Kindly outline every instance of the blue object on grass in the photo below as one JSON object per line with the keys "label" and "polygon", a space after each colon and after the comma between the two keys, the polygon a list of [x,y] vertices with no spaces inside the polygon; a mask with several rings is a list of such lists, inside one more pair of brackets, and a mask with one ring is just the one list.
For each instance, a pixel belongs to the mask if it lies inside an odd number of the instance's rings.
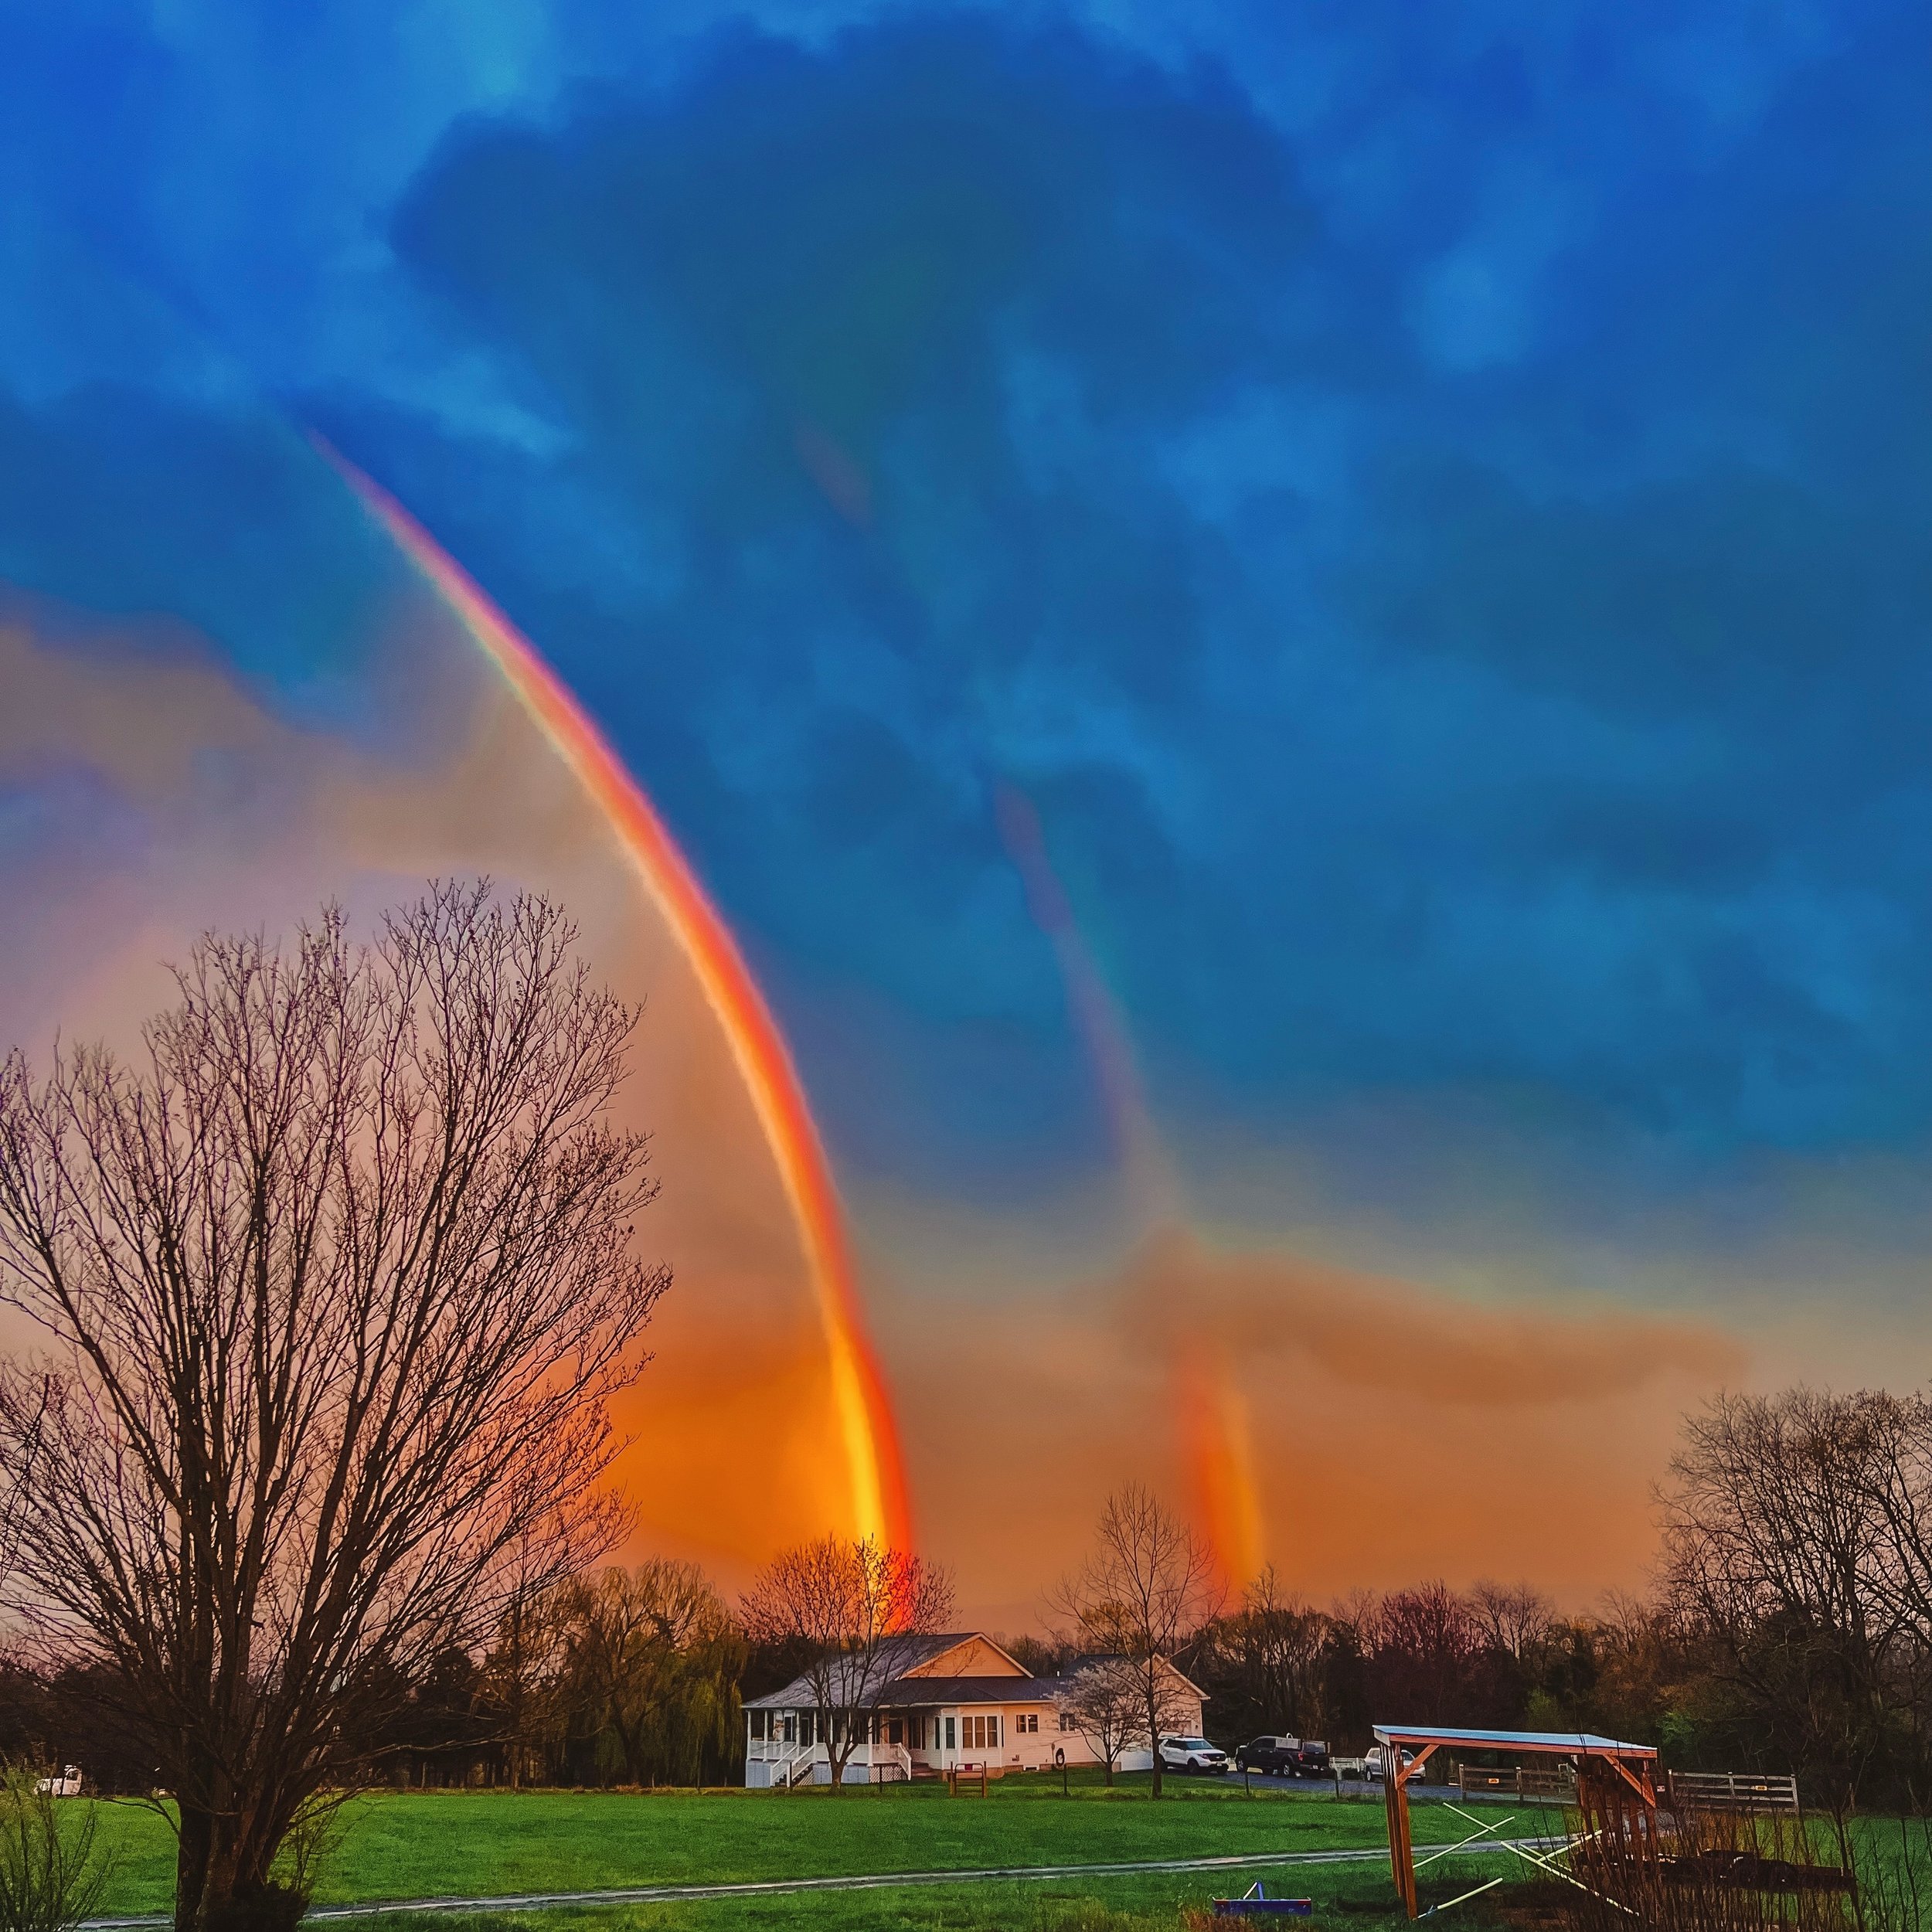
{"label": "blue object on grass", "polygon": [[1263,1882],[1257,1880],[1247,1894],[1238,1899],[1216,1899],[1213,1903],[1216,1916],[1243,1916],[1281,1913],[1297,1916],[1311,1916],[1314,1907],[1311,1897],[1268,1898]]}

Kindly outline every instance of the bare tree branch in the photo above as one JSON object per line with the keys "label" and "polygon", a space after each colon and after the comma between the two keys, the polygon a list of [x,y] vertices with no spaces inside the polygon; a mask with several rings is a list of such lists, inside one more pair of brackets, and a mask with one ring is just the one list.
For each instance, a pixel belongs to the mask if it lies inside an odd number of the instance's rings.
{"label": "bare tree branch", "polygon": [[1072,1621],[1088,1651],[1131,1675],[1153,1757],[1152,1794],[1158,1798],[1163,1787],[1158,1740],[1190,1707],[1186,1687],[1178,1680],[1172,1659],[1221,1607],[1212,1553],[1188,1526],[1172,1515],[1148,1490],[1131,1484],[1108,1498],[1097,1527],[1096,1547],[1080,1570],[1060,1585],[1049,1600],[1052,1607]]}
{"label": "bare tree branch", "polygon": [[950,1573],[914,1556],[886,1547],[869,1537],[857,1540],[828,1537],[784,1551],[760,1573],[741,1600],[741,1620],[752,1642],[799,1646],[808,1658],[804,1672],[827,1745],[833,1791],[841,1790],[845,1767],[862,1737],[869,1737],[884,1689],[919,1654],[910,1640],[940,1631],[953,1612],[953,1587]]}
{"label": "bare tree branch", "polygon": [[644,1140],[606,1124],[636,1013],[590,984],[569,920],[549,901],[447,884],[387,919],[372,946],[353,947],[335,910],[284,950],[260,937],[204,937],[176,975],[176,1004],[149,1022],[138,1066],[94,1046],[57,1053],[43,1082],[16,1050],[0,1066],[0,1294],[41,1326],[46,1361],[14,1365],[0,1384],[0,1447],[21,1476],[11,1604],[47,1636],[107,1666],[180,1809],[177,1916],[183,1928],[265,1878],[278,1844],[321,1792],[349,1788],[366,1774],[361,1748],[386,1699],[440,1647],[487,1635],[510,1597],[600,1555],[616,1526],[600,1488],[615,1450],[607,1403],[644,1365],[637,1341],[669,1277],[632,1254],[633,1220],[652,1197]]}

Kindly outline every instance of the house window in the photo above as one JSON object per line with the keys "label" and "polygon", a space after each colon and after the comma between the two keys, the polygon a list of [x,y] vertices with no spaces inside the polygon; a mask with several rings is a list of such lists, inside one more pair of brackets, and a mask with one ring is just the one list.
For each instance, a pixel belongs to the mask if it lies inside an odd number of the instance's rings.
{"label": "house window", "polygon": [[754,1709],[749,1713],[750,1726],[750,1736],[753,1740],[762,1741],[767,1740],[768,1727],[768,1713],[762,1709]]}
{"label": "house window", "polygon": [[944,1719],[945,1735],[945,1748],[950,1750],[955,1748],[955,1719],[951,1716],[948,1716]]}
{"label": "house window", "polygon": [[1039,1719],[1037,1713],[1025,1713],[1016,1715],[1015,1723],[1015,1733],[1037,1734],[1039,1728]]}
{"label": "house window", "polygon": [[808,1747],[815,1743],[815,1712],[807,1711],[798,1714],[798,1742],[802,1745]]}
{"label": "house window", "polygon": [[893,1745],[902,1745],[904,1742],[905,1726],[903,1719],[892,1718],[886,1720],[886,1743]]}
{"label": "house window", "polygon": [[975,1750],[997,1750],[1000,1746],[1001,1721],[999,1716],[995,1713],[990,1715],[968,1715],[963,1719],[965,1748]]}
{"label": "house window", "polygon": [[1063,1710],[1059,1714],[1058,1720],[1060,1730],[1063,1733],[1072,1732],[1078,1728],[1072,1715]]}

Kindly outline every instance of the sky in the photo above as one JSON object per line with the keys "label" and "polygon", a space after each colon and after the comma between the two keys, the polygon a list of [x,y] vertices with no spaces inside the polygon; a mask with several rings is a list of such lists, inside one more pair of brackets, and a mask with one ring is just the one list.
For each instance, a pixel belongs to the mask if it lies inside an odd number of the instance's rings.
{"label": "sky", "polygon": [[648,1001],[635,1094],[667,1184],[650,1229],[679,1273],[634,1419],[642,1535],[733,1577],[838,1512],[815,1316],[770,1162],[715,1024],[649,895],[435,589],[369,514],[316,438],[391,493],[540,654],[654,801],[732,932],[789,1044],[845,1206],[919,1527],[976,1614],[1020,1628],[1114,1481],[1144,1477],[1211,1529],[1231,1583],[1264,1560],[1302,1591],[1523,1573],[1573,1604],[1641,1582],[1676,1417],[1720,1385],[1922,1381],[1932,1083],[1932,82],[1904,5],[1222,5],[623,6],[587,0],[9,5],[0,29],[0,1028],[37,1049],[60,1027],[124,1031],[199,923],[284,923],[331,893],[367,912],[440,869],[563,892],[599,969]]}

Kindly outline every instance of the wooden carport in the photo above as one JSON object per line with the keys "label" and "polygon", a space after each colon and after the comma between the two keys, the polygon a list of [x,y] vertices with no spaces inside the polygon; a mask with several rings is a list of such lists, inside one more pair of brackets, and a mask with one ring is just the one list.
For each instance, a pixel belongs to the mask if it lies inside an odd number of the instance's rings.
{"label": "wooden carport", "polygon": [[[1655,1747],[1623,1742],[1595,1734],[1493,1730],[1423,1726],[1376,1725],[1372,1734],[1383,1750],[1392,1877],[1410,1918],[1419,1913],[1406,1789],[1437,1750],[1458,1747],[1511,1754],[1556,1756],[1574,1760],[1578,1774],[1579,1804],[1587,1816],[1600,1816],[1597,1832],[1614,1828],[1631,1838],[1640,1855],[1648,1855],[1655,1845],[1657,1802],[1654,1773],[1657,1754]],[[1403,1763],[1404,1752],[1413,1753],[1413,1763]]]}

